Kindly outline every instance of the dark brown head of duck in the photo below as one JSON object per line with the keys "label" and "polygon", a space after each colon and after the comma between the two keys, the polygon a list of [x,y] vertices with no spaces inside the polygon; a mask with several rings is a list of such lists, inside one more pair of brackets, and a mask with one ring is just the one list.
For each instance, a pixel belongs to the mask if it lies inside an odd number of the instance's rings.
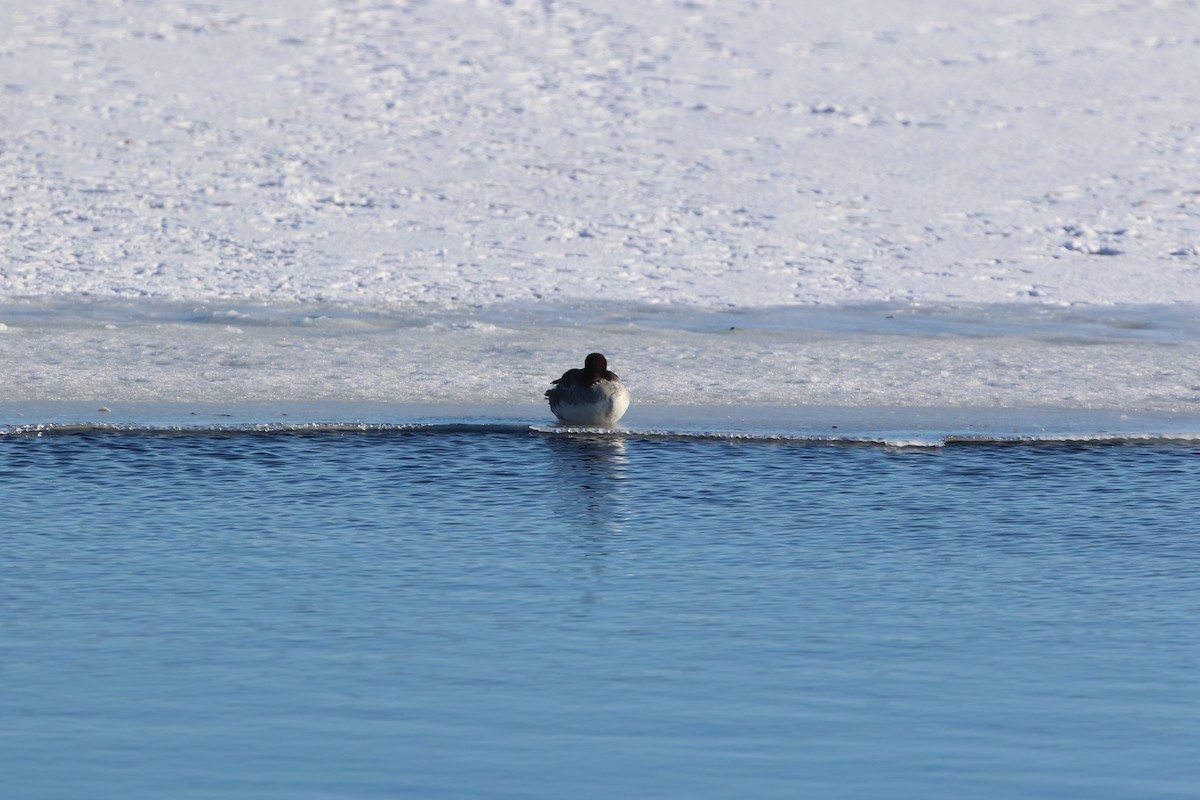
{"label": "dark brown head of duck", "polygon": [[593,382],[603,379],[610,380],[619,380],[618,376],[614,373],[608,370],[606,357],[602,353],[593,352],[586,356],[584,370],[588,378]]}

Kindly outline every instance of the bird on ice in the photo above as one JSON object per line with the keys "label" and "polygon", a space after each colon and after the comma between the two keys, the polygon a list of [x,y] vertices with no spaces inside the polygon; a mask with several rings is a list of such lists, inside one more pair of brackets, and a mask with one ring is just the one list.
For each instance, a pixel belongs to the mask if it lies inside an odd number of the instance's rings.
{"label": "bird on ice", "polygon": [[611,427],[621,418],[629,406],[630,398],[629,392],[616,374],[608,370],[606,357],[599,353],[591,353],[586,357],[584,367],[571,369],[552,382],[554,386],[545,392],[551,409],[561,423],[597,427]]}

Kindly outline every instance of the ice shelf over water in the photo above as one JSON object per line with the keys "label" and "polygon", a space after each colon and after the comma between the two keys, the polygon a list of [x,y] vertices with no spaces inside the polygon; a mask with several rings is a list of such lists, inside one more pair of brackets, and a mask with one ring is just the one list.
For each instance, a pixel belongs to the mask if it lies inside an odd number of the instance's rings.
{"label": "ice shelf over water", "polygon": [[76,402],[0,403],[0,440],[67,435],[177,436],[280,435],[332,436],[345,435],[455,435],[567,437],[585,444],[619,448],[629,439],[684,440],[750,444],[869,445],[921,449],[951,445],[1193,445],[1200,441],[1200,415],[1155,412],[1133,413],[1051,408],[1008,409],[880,407],[784,407],[640,405],[631,411],[629,420],[612,429],[569,427],[548,422],[541,404],[377,403],[335,401],[204,403],[187,402],[114,403],[112,407]]}
{"label": "ice shelf over water", "polygon": [[1068,309],[1013,305],[932,310],[896,305],[707,310],[672,306],[533,306],[405,312],[390,308],[169,303],[143,301],[32,301],[0,305],[7,327],[0,335],[0,368],[8,401],[209,402],[310,400],[413,403],[427,402],[505,404],[537,403],[550,381],[592,349],[603,349],[639,404],[773,406],[1052,407],[1122,411],[1200,412],[1200,319],[1190,307]]}
{"label": "ice shelf over water", "polygon": [[1200,410],[1200,125],[1200,38],[1196,3],[818,3],[653,0],[409,2],[278,0],[143,3],[10,0],[0,11],[0,401],[249,402],[284,400],[525,404],[589,350],[603,350],[643,405],[1052,408],[1191,414]]}

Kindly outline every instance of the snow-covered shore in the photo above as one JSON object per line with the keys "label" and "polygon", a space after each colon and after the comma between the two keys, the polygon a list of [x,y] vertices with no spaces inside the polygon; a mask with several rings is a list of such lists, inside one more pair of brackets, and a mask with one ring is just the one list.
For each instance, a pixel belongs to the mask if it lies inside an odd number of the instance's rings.
{"label": "snow-covered shore", "polygon": [[4,146],[0,153],[0,271],[4,295],[59,294],[466,304],[556,298],[733,305],[891,301],[1151,303],[1200,300],[1200,132],[1193,110],[1200,105],[1200,11],[1194,2],[1117,3],[783,2],[663,0],[416,2],[333,2],[329,0],[216,0],[204,3],[12,1],[0,11]]}
{"label": "snow-covered shore", "polygon": [[[1200,387],[1193,322],[1200,313],[1200,7],[1191,0],[1128,4],[1098,2],[990,3],[551,0],[444,2],[285,0],[174,2],[15,0],[0,7],[0,357],[7,399],[288,397],[519,402],[589,349],[607,349],[635,382],[635,397],[659,403],[1029,405],[1196,410]],[[725,312],[751,315],[726,336],[697,319]],[[899,316],[934,322],[897,333],[878,320]],[[985,318],[1003,321],[987,338],[974,335]],[[1091,329],[1085,320],[1111,312],[1117,321]],[[816,313],[844,308],[851,323]],[[675,309],[652,324],[650,307]],[[813,311],[780,318],[776,308]]]}

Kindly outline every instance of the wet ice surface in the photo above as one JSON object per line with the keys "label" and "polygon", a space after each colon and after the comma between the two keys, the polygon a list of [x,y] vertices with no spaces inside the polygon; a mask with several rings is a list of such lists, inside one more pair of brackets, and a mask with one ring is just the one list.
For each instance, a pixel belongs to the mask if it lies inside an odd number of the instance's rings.
{"label": "wet ice surface", "polygon": [[599,349],[633,392],[633,412],[641,405],[1030,408],[1200,413],[1200,311],[1189,305],[1142,307],[913,306],[909,304],[832,307],[720,309],[592,303],[487,306],[482,308],[410,309],[333,304],[275,304],[27,299],[0,304],[0,366],[7,401],[85,401],[98,403],[318,401],[393,403],[538,404],[548,382]]}
{"label": "wet ice surface", "polygon": [[98,404],[83,402],[41,402],[0,402],[0,439],[114,433],[169,435],[239,434],[438,433],[538,434],[552,438],[577,436],[614,441],[709,441],[847,445],[868,444],[919,449],[968,444],[1178,444],[1200,441],[1200,415],[1165,412],[1124,412],[1036,407],[1018,409],[919,407],[782,407],[638,405],[616,429],[585,428],[557,423],[545,404],[351,403],[342,401],[209,403],[179,402]]}
{"label": "wet ice surface", "polygon": [[4,691],[0,693],[0,767],[13,797],[201,798],[222,795],[269,798],[500,797],[963,797],[1189,798],[1194,795],[1200,557],[1195,536],[1200,455],[1195,445],[990,445],[924,450],[441,430],[359,433],[86,434],[0,439]]}

